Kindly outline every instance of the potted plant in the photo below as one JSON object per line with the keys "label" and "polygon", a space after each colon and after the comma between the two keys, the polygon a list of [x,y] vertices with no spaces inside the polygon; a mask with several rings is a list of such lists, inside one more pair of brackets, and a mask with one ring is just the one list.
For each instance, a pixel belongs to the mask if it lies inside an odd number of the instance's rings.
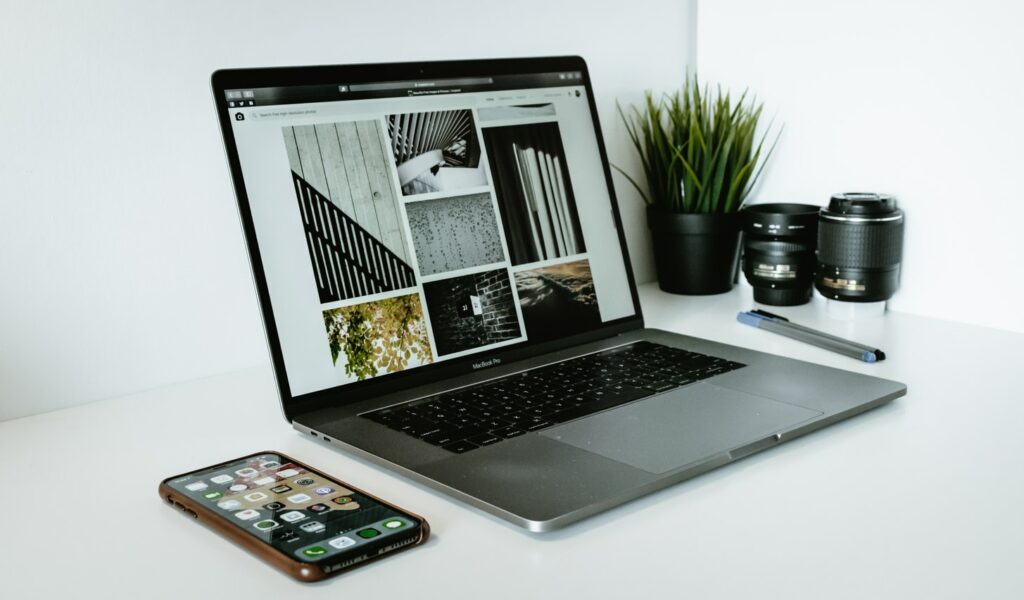
{"label": "potted plant", "polygon": [[718,87],[713,95],[705,84],[702,89],[695,75],[686,77],[683,88],[656,101],[648,91],[642,110],[632,106],[628,116],[619,106],[619,112],[643,165],[646,189],[621,169],[616,167],[636,188],[647,205],[648,225],[652,234],[656,270],[661,290],[683,294],[715,294],[732,289],[738,263],[740,224],[738,212],[774,149],[774,144],[762,155],[765,140],[771,125],[758,138],[757,129],[763,106],[743,93],[736,102]]}

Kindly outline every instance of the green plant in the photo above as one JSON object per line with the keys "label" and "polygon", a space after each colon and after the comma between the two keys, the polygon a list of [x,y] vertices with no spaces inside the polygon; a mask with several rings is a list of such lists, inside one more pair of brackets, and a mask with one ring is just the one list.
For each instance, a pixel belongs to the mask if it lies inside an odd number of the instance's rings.
{"label": "green plant", "polygon": [[756,131],[763,107],[744,92],[736,103],[719,88],[713,96],[706,85],[702,90],[695,75],[686,78],[682,89],[655,101],[651,92],[646,92],[643,112],[634,106],[628,116],[619,105],[618,110],[641,160],[647,185],[647,191],[621,168],[615,166],[637,189],[646,203],[674,213],[727,213],[737,211],[756,182],[778,140],[778,134],[761,161],[766,136],[772,128],[770,123],[758,140]]}
{"label": "green plant", "polygon": [[342,353],[346,356],[345,373],[360,380],[375,376],[380,372],[389,373],[405,370],[410,360],[416,359],[421,363],[431,362],[428,337],[420,302],[417,293],[324,311],[323,316],[332,358],[335,364]]}

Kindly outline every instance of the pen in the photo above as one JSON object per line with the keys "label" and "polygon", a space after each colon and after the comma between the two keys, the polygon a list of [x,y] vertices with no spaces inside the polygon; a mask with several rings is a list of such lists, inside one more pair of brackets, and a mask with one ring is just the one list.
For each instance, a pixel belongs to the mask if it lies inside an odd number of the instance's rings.
{"label": "pen", "polygon": [[875,354],[877,362],[885,359],[885,355],[883,351],[872,346],[861,344],[852,340],[849,340],[791,322],[788,318],[759,309],[755,309],[750,312],[781,321],[796,329],[821,336],[835,341],[847,343],[858,347]]}
{"label": "pen", "polygon": [[758,310],[758,311],[741,312],[736,316],[739,322],[803,342],[869,363],[873,363],[885,359],[885,354],[881,350],[793,323],[782,317]]}

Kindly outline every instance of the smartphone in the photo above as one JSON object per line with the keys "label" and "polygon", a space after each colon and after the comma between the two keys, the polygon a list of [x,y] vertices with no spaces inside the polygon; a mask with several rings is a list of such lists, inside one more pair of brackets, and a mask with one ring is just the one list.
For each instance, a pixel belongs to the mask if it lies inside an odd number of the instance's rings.
{"label": "smartphone", "polygon": [[298,580],[306,582],[316,581],[425,542],[429,535],[429,525],[424,519],[278,452],[266,451],[165,479],[159,486],[160,496],[168,505],[203,523],[230,540]]}

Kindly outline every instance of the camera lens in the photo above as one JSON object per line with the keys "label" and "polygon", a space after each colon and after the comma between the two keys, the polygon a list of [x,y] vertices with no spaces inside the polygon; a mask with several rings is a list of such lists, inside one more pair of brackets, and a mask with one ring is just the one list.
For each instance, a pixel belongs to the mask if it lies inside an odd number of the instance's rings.
{"label": "camera lens", "polygon": [[818,237],[818,273],[815,280],[815,287],[825,298],[855,302],[876,302],[888,300],[898,289],[903,240],[904,214],[897,208],[895,197],[870,193],[847,193],[832,196],[828,207],[820,211]]}
{"label": "camera lens", "polygon": [[754,287],[754,298],[758,303],[780,306],[804,304],[810,300],[815,264],[815,249],[819,206],[790,203],[748,205],[743,211],[744,251],[743,269],[746,279]]}

